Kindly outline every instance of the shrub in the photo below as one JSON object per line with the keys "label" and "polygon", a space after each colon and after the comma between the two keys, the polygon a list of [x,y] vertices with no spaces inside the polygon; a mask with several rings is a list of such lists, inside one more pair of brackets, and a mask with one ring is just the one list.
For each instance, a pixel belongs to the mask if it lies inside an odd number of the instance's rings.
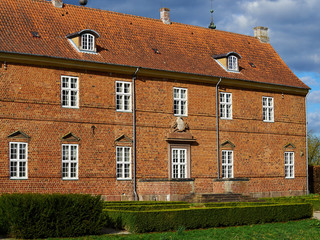
{"label": "shrub", "polygon": [[65,237],[78,236],[92,234],[96,234],[100,232],[103,224],[102,217],[102,209],[103,205],[100,197],[94,197],[89,195],[71,194],[70,195],[64,194],[6,194],[1,197],[1,204],[4,208],[4,214],[7,219],[9,227],[9,235],[19,238],[34,238],[57,237]]}
{"label": "shrub", "polygon": [[295,220],[304,218],[308,218],[312,216],[312,206],[309,204],[278,204],[237,206],[231,207],[202,208],[170,210],[144,211],[134,212],[136,211],[127,211],[103,210],[111,226],[118,228],[122,228],[132,232],[142,233],[143,232],[164,231],[173,230],[183,226],[187,229],[192,229],[213,227],[226,226],[232,226],[272,222]]}
{"label": "shrub", "polygon": [[128,205],[122,204],[124,205],[109,205],[104,207],[104,209],[110,209],[124,211],[122,210],[137,211],[155,210],[166,209],[178,209],[187,208],[191,205],[189,204],[173,204],[167,203],[169,204],[149,205],[151,204],[145,205]]}
{"label": "shrub", "polygon": [[188,204],[187,202],[177,201],[167,202],[169,201],[105,201],[104,204],[104,206],[111,206],[118,205],[116,206],[123,205],[167,205],[184,204]]}
{"label": "shrub", "polygon": [[2,199],[2,196],[0,196],[0,235],[4,235],[7,234],[9,229],[8,228],[8,220],[4,212],[5,207],[4,206]]}

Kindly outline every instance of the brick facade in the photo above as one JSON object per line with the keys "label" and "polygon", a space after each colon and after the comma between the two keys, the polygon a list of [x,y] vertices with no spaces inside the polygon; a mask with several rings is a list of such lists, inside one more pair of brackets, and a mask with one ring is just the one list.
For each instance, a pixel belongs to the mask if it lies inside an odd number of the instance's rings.
{"label": "brick facade", "polygon": [[[306,144],[305,129],[305,97],[287,93],[267,92],[248,89],[232,88],[221,84],[220,91],[232,93],[232,120],[220,120],[220,144],[228,141],[233,144],[234,162],[233,167],[234,179],[217,179],[216,89],[215,84],[138,76],[136,83],[136,164],[137,192],[140,200],[178,200],[190,194],[234,192],[260,197],[265,196],[296,195],[307,193]],[[133,180],[116,180],[116,145],[131,146],[132,143],[115,141],[118,137],[125,135],[132,140],[132,113],[119,112],[115,111],[115,81],[133,81],[130,75],[84,71],[74,69],[54,68],[9,63],[6,70],[2,67],[0,71],[1,130],[0,137],[0,175],[1,193],[26,192],[46,192],[81,193],[100,194],[108,200],[133,200]],[[183,118],[190,128],[186,131],[196,140],[190,143],[170,142],[166,141],[167,136],[171,131],[176,118],[173,114],[173,87],[182,87],[188,89],[188,116]],[[67,141],[61,138],[70,132],[81,140],[73,142],[79,145],[79,180],[61,180],[61,145]],[[11,180],[9,176],[9,142],[28,142],[28,180]],[[170,168],[171,164],[169,149],[170,144],[186,144],[190,146],[190,176],[186,179],[179,180],[171,178]],[[79,109],[61,108],[61,75],[79,77]],[[294,145],[295,158],[293,179],[285,179],[284,153],[287,143]],[[262,96],[274,97],[274,122],[269,123],[262,120]],[[29,139],[8,136],[18,130],[30,136]],[[227,143],[220,150],[231,148]]]}

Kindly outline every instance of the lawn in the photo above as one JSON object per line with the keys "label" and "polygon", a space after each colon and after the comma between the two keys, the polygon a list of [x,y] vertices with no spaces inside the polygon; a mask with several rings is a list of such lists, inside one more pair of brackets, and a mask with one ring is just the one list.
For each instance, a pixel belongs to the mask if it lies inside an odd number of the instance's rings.
{"label": "lawn", "polygon": [[200,230],[194,230],[186,231],[182,228],[174,232],[155,233],[143,234],[116,235],[89,236],[81,238],[76,238],[82,240],[86,239],[99,240],[121,239],[136,240],[140,239],[151,240],[193,240],[212,239],[216,240],[223,239],[233,240],[264,239],[268,239],[291,240],[296,239],[303,240],[319,239],[320,233],[320,220],[308,219],[306,220],[296,221],[292,221],[285,223],[273,223],[245,226],[221,228],[215,228]]}

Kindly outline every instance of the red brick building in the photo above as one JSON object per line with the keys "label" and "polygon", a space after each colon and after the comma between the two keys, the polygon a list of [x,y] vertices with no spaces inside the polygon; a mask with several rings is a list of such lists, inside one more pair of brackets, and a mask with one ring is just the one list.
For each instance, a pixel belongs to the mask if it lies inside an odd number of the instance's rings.
{"label": "red brick building", "polygon": [[307,193],[306,118],[305,101],[309,88],[294,75],[268,42],[267,29],[262,27],[255,28],[255,37],[171,22],[168,9],[161,9],[161,19],[152,19],[64,4],[58,0],[0,0],[0,119],[1,123],[0,140],[0,192],[79,193],[102,194],[107,200],[176,200],[192,195],[223,193],[238,193],[254,196],[298,195]]}

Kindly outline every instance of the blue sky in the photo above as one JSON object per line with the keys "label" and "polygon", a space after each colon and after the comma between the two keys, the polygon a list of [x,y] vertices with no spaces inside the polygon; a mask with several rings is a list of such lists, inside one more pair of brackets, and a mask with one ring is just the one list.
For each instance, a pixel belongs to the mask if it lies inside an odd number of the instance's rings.
{"label": "blue sky", "polygon": [[[218,29],[228,31],[249,35],[253,36],[253,27],[258,26],[269,27],[270,43],[294,73],[312,89],[309,94],[307,102],[308,110],[308,128],[320,136],[320,29],[319,25],[320,21],[320,4],[319,0],[213,0],[214,18],[214,22]],[[211,0],[88,0],[87,7],[97,8],[124,13],[153,18],[159,18],[159,8],[166,7],[170,9],[170,17],[172,21],[177,22],[205,27],[209,27],[210,19]],[[79,0],[63,0],[65,3],[79,5]]]}

